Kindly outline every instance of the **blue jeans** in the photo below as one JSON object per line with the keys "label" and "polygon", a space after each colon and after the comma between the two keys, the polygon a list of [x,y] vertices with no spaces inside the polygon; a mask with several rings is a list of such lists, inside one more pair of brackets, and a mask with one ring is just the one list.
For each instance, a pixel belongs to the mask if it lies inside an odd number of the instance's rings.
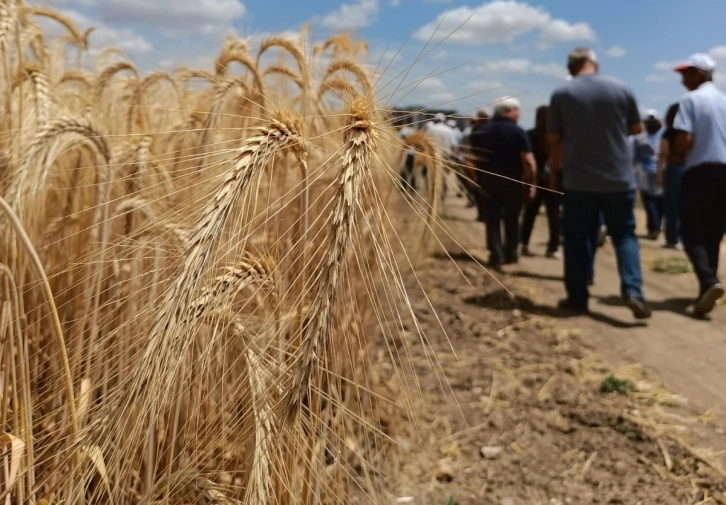
{"label": "blue jeans", "polygon": [[664,188],[665,226],[665,231],[666,243],[669,245],[677,245],[679,242],[679,205],[681,190],[681,183],[685,169],[685,165],[669,165],[665,167],[664,178]]}
{"label": "blue jeans", "polygon": [[569,302],[575,307],[587,308],[589,296],[588,287],[588,277],[592,272],[593,262],[596,245],[593,241],[594,230],[601,224],[600,213],[601,213],[615,249],[621,282],[621,296],[643,299],[639,244],[635,232],[635,217],[634,213],[635,191],[612,193],[572,192],[565,191],[563,225],[565,239],[564,254],[565,285]]}
{"label": "blue jeans", "polygon": [[645,191],[641,191],[641,200],[643,204],[647,219],[647,229],[648,233],[660,233],[662,226],[662,219],[664,212],[664,200],[663,196],[650,193]]}

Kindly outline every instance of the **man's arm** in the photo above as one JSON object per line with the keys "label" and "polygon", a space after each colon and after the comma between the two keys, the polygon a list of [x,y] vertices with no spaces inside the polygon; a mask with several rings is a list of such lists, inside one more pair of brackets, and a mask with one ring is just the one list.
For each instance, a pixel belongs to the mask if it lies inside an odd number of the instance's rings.
{"label": "man's arm", "polygon": [[657,161],[657,172],[663,172],[665,168],[669,154],[669,150],[670,148],[668,140],[664,138],[660,139]]}
{"label": "man's arm", "polygon": [[690,151],[693,145],[693,136],[691,133],[683,131],[678,131],[675,138],[673,149],[675,155],[681,157],[685,157],[688,151]]}
{"label": "man's arm", "polygon": [[558,134],[549,133],[547,137],[549,148],[548,162],[550,170],[549,173],[549,189],[554,191],[558,190],[558,182],[562,164],[562,136]]}
{"label": "man's arm", "polygon": [[523,182],[530,187],[528,187],[528,198],[530,199],[534,198],[536,190],[534,185],[536,182],[536,161],[535,161],[529,136],[524,130],[520,128],[519,142],[519,153],[523,171]]}
{"label": "man's arm", "polygon": [[679,110],[674,121],[673,128],[677,131],[673,147],[674,155],[681,157],[685,157],[686,153],[693,147],[693,109],[691,100],[686,97],[680,101]]}
{"label": "man's arm", "polygon": [[669,149],[670,149],[668,140],[663,137],[660,141],[657,161],[656,178],[656,185],[659,187],[663,187],[664,183],[664,176],[665,168],[669,154]]}
{"label": "man's arm", "polygon": [[564,122],[560,106],[561,99],[559,94],[556,92],[551,96],[547,120],[547,141],[549,150],[548,155],[548,162],[550,169],[549,180],[549,184],[551,191],[557,189],[557,182],[562,163],[562,146],[564,127]]}
{"label": "man's arm", "polygon": [[626,88],[627,106],[627,123],[628,135],[637,135],[643,132],[643,125],[641,120],[640,113],[635,97],[631,90]]}

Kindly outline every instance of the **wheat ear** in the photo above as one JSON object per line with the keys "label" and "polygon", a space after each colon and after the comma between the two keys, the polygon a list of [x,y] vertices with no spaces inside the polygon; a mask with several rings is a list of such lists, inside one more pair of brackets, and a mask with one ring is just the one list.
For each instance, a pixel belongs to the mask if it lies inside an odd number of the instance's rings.
{"label": "wheat ear", "polygon": [[[276,153],[288,147],[300,152],[306,149],[299,132],[299,123],[282,114],[277,114],[269,126],[259,129],[258,134],[247,139],[240,148],[237,161],[227,174],[216,193],[202,209],[194,230],[190,234],[183,256],[184,260],[176,277],[167,290],[155,316],[149,335],[149,341],[139,362],[129,388],[125,391],[117,408],[113,414],[120,424],[114,423],[108,427],[111,431],[102,436],[106,438],[127,431],[127,414],[136,408],[145,413],[135,422],[142,423],[149,418],[153,420],[159,404],[167,401],[167,396],[173,389],[177,366],[191,344],[186,325],[196,286],[204,274],[224,226],[235,205],[240,198],[246,198],[254,180],[260,175]],[[142,424],[131,427],[132,439],[138,440],[139,431],[145,429]],[[148,385],[153,382],[154,390],[148,390]]]}
{"label": "wheat ear", "polygon": [[357,213],[364,188],[368,181],[371,160],[375,147],[376,136],[371,118],[370,98],[360,97],[353,102],[350,116],[344,132],[345,140],[340,159],[341,168],[337,176],[337,189],[334,199],[330,227],[320,273],[314,289],[313,305],[303,329],[301,347],[293,362],[293,384],[286,396],[286,404],[289,420],[298,412],[303,399],[309,395],[317,361],[324,359],[331,329],[341,275],[345,265],[352,239]]}
{"label": "wheat ear", "polygon": [[353,61],[349,60],[339,60],[333,62],[328,68],[322,82],[327,80],[330,76],[339,71],[347,71],[356,76],[358,82],[363,88],[363,96],[372,96],[373,92],[369,76],[362,67]]}

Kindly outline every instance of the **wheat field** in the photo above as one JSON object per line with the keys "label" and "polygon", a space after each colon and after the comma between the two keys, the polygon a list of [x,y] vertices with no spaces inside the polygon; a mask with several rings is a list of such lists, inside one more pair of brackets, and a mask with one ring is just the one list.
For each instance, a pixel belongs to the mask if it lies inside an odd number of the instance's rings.
{"label": "wheat field", "polygon": [[[440,184],[432,184],[430,195],[409,207],[422,218],[408,255],[392,208],[404,201],[396,188],[397,168],[404,151],[376,91],[376,74],[361,62],[367,45],[340,35],[313,45],[302,30],[299,41],[271,36],[253,48],[247,40],[229,37],[209,69],[186,68],[142,74],[118,47],[89,48],[89,36],[56,11],[15,0],[0,3],[2,130],[0,134],[0,303],[0,375],[1,391],[0,498],[7,504],[159,504],[276,504],[351,503],[354,493],[375,501],[376,489],[367,460],[389,443],[375,420],[380,398],[369,372],[368,344],[372,328],[386,322],[386,311],[410,311],[401,275],[428,246],[440,197]],[[435,175],[440,164],[435,148],[424,138],[416,140]],[[59,23],[66,34],[47,41],[40,22]]]}

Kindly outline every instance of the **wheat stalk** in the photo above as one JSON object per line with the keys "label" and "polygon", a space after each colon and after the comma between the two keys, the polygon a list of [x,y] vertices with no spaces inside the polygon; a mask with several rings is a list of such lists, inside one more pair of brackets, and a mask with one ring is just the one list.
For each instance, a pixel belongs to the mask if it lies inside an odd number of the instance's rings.
{"label": "wheat stalk", "polygon": [[330,227],[325,251],[313,297],[313,304],[309,318],[303,329],[302,345],[295,358],[293,378],[293,383],[286,396],[286,405],[289,416],[294,416],[299,410],[303,398],[309,397],[311,390],[311,382],[315,373],[316,364],[324,359],[331,329],[332,320],[336,303],[341,274],[344,269],[356,222],[357,209],[366,184],[375,145],[376,136],[371,118],[370,97],[358,98],[353,104],[345,131],[345,140],[340,159],[341,167],[337,177]]}

